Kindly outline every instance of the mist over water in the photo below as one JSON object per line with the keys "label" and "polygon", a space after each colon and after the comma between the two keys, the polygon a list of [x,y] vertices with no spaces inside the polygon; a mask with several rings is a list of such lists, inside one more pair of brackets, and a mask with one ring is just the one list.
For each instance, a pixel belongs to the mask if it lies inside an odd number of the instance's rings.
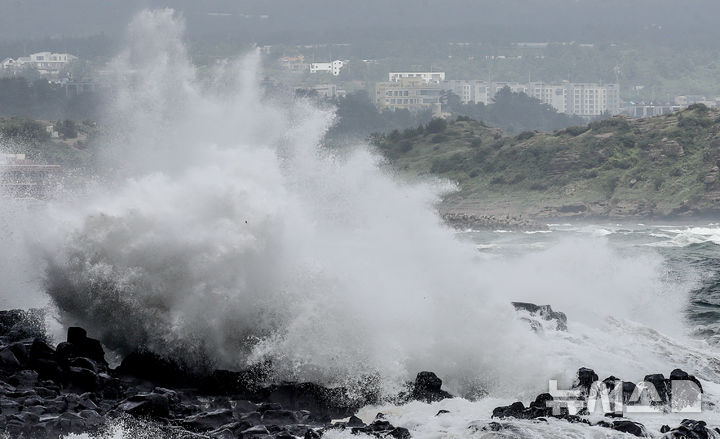
{"label": "mist over water", "polygon": [[[692,364],[694,352],[690,347],[674,358],[657,348],[686,333],[680,312],[688,286],[668,282],[658,254],[625,255],[611,248],[603,237],[581,238],[508,260],[483,260],[473,246],[442,224],[433,207],[448,185],[403,183],[381,168],[381,159],[361,144],[349,151],[332,151],[318,145],[334,115],[303,102],[279,103],[264,96],[259,85],[261,59],[257,53],[220,64],[201,78],[183,46],[183,24],[170,10],[141,12],[129,26],[127,48],[111,63],[120,89],[105,108],[113,130],[104,143],[99,182],[80,196],[64,197],[11,219],[25,235],[10,247],[30,256],[12,262],[29,272],[18,276],[3,268],[2,281],[21,292],[25,281],[49,295],[64,325],[80,325],[122,354],[141,346],[198,367],[238,368],[270,360],[277,378],[347,385],[371,375],[389,392],[422,369],[436,371],[450,390],[465,395],[538,393],[550,377],[569,376],[582,365],[610,374],[668,372],[672,365]],[[572,334],[537,336],[518,318],[509,303],[517,299],[549,304],[568,314]],[[618,340],[628,345],[617,350]]]}

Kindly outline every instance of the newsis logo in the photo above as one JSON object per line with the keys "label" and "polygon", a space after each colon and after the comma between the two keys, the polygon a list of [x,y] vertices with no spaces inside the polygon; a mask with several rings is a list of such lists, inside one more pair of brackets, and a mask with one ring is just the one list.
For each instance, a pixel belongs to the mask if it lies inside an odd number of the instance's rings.
{"label": "newsis logo", "polygon": [[673,380],[668,382],[654,383],[643,381],[637,384],[619,381],[609,382],[595,381],[587,388],[564,390],[559,389],[557,380],[549,380],[549,393],[554,399],[546,401],[546,406],[552,408],[553,415],[558,416],[565,415],[592,414],[601,409],[603,414],[650,413],[665,412],[669,408],[672,413],[701,413],[702,390],[696,383],[690,380]]}

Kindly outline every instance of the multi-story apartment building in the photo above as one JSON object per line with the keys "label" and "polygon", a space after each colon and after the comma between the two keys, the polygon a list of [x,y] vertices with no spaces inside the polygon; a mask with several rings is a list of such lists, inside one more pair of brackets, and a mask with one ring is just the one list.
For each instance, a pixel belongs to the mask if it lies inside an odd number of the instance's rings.
{"label": "multi-story apartment building", "polygon": [[521,83],[509,82],[498,82],[455,80],[449,80],[442,83],[443,87],[458,95],[463,103],[482,103],[486,105],[492,103],[497,92],[505,87],[516,93],[521,92],[538,99],[554,108],[559,112],[587,117],[591,117],[608,113],[612,115],[618,114],[622,111],[618,84],[570,83],[548,84],[540,82]]}
{"label": "multi-story apartment building", "polygon": [[614,84],[602,85],[590,83],[569,83],[567,86],[568,95],[567,100],[567,109],[566,113],[587,117],[598,116],[607,113],[611,115],[615,115],[621,112],[621,105],[618,84]]}
{"label": "multi-story apartment building", "polygon": [[389,72],[389,82],[396,82],[404,78],[418,78],[422,79],[425,83],[429,83],[438,84],[445,80],[445,72]]}
{"label": "multi-story apartment building", "polygon": [[375,104],[380,110],[388,109],[393,111],[399,109],[407,109],[413,111],[423,110],[428,108],[432,109],[434,113],[440,113],[441,105],[441,99],[444,89],[440,84],[426,82],[422,77],[401,77],[395,81],[381,82],[376,84]]}

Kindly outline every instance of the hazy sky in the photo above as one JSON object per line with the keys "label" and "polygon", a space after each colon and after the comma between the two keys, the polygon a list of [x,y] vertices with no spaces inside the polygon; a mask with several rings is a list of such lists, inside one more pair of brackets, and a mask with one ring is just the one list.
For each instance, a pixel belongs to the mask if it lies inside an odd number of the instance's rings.
{"label": "hazy sky", "polygon": [[0,0],[0,41],[63,36],[84,36],[102,33],[111,36],[118,35],[134,12],[143,7],[171,6],[182,12],[186,19],[190,36],[226,34],[268,43],[297,41],[304,42],[321,40],[336,42],[374,37],[402,39],[446,38],[458,40],[478,41],[498,36],[502,39],[545,41],[622,41],[635,39],[658,40],[672,42],[674,37],[702,42],[719,35],[720,1],[714,0],[285,0]]}

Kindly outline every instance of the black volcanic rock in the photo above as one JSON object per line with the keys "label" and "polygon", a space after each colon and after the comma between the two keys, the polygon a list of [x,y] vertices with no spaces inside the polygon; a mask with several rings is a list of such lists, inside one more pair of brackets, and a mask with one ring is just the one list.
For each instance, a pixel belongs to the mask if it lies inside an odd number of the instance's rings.
{"label": "black volcanic rock", "polygon": [[663,374],[652,374],[644,376],[644,381],[653,385],[661,401],[658,403],[667,404],[669,401],[669,384],[670,380],[666,380]]}
{"label": "black volcanic rock", "polygon": [[156,418],[165,418],[169,416],[169,401],[166,395],[153,393],[134,395],[120,402],[117,407],[120,411],[137,416],[146,416]]}
{"label": "black volcanic rock", "polygon": [[65,358],[80,357],[85,357],[104,367],[108,365],[105,359],[105,353],[99,340],[87,337],[87,333],[83,328],[75,327],[69,327],[67,334],[67,342],[58,346],[58,355]]}
{"label": "black volcanic rock", "polygon": [[147,380],[160,385],[170,386],[179,385],[188,385],[189,378],[179,365],[151,352],[144,351],[140,352],[134,352],[125,357],[119,366],[115,369],[115,373],[120,376],[125,375]]}
{"label": "black volcanic rock", "polygon": [[554,322],[554,329],[560,331],[567,331],[567,316],[562,312],[554,311],[550,305],[537,305],[532,303],[520,302],[511,302],[516,311],[526,312],[530,316],[523,316],[522,319],[529,322],[531,329],[537,332],[542,331],[543,325],[540,321]]}
{"label": "black volcanic rock", "polygon": [[668,427],[660,431],[665,433],[662,437],[666,439],[708,439],[716,437],[716,434],[707,428],[707,424],[703,421],[699,421],[687,419],[684,419],[678,427],[671,429]]}
{"label": "black volcanic rock", "polygon": [[600,425],[618,431],[629,434],[639,437],[646,437],[648,436],[647,432],[645,428],[642,424],[635,422],[627,420],[618,420],[611,423],[605,422],[604,421],[598,424]]}
{"label": "black volcanic rock", "polygon": [[591,369],[582,367],[578,370],[576,380],[573,386],[575,388],[583,389],[587,393],[593,383],[599,380],[598,375]]}
{"label": "black volcanic rock", "polygon": [[424,371],[418,374],[414,383],[410,394],[410,398],[416,400],[428,402],[434,402],[453,397],[451,394],[441,389],[443,381],[432,372]]}
{"label": "black volcanic rock", "polygon": [[694,382],[698,387],[701,393],[703,392],[702,384],[700,382],[695,376],[689,374],[681,369],[674,369],[670,374],[669,378],[670,382],[677,380],[681,381],[684,380],[688,380]]}

